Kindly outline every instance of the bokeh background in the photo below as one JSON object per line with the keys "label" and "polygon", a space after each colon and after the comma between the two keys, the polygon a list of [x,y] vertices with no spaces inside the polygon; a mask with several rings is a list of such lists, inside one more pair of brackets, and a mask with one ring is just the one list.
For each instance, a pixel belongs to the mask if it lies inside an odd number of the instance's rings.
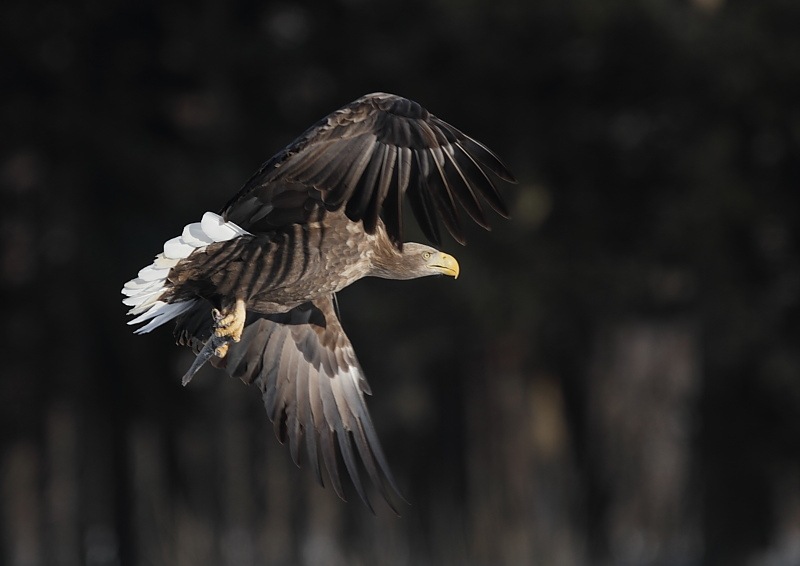
{"label": "bokeh background", "polygon": [[[503,0],[315,1],[5,1],[0,8],[0,287],[4,299],[0,391],[0,563],[14,565],[397,564],[800,565],[800,169],[800,3],[795,0]],[[488,234],[475,227],[467,248],[444,242],[462,263],[462,278],[408,282],[362,281],[340,295],[342,317],[375,392],[368,405],[408,505],[399,519],[375,496],[375,517],[352,495],[346,504],[294,465],[271,431],[257,391],[208,368],[182,389],[179,378],[192,360],[164,328],[148,336],[132,336],[118,289],[186,224],[222,206],[256,167],[320,117],[365,93],[381,90],[406,95],[498,151],[521,182],[503,189],[514,215]]]}

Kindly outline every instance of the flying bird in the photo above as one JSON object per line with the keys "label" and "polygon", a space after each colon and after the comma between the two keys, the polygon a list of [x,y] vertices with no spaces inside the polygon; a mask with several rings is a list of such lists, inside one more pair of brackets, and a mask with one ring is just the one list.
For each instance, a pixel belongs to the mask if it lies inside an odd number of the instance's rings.
{"label": "flying bird", "polygon": [[183,379],[185,385],[206,361],[262,391],[265,407],[280,443],[288,443],[295,464],[305,458],[322,485],[326,476],[336,493],[344,500],[337,460],[337,450],[360,498],[372,510],[359,475],[356,452],[368,476],[396,513],[395,499],[402,499],[371,420],[363,394],[372,394],[353,348],[338,319],[334,293],[366,276],[409,280],[432,275],[459,276],[459,265],[453,257],[425,244],[403,242],[403,206],[405,197],[426,238],[441,245],[440,221],[458,243],[466,243],[461,221],[462,210],[477,224],[489,230],[486,206],[507,219],[508,211],[496,186],[496,178],[515,184],[515,178],[491,150],[408,99],[382,92],[364,96],[323,118],[261,166],[218,214],[210,212],[165,243],[162,252],[121,289],[133,324],[146,323],[135,331],[143,334],[174,320],[177,343],[191,347],[197,357]]}

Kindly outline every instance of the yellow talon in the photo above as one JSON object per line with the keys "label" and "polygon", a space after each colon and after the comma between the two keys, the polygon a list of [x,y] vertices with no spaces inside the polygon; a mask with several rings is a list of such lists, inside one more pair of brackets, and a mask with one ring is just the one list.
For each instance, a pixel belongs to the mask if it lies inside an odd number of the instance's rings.
{"label": "yellow talon", "polygon": [[214,352],[214,354],[217,358],[222,359],[225,357],[228,351],[229,347],[229,344],[230,343],[226,342],[216,348]]}
{"label": "yellow talon", "polygon": [[236,342],[240,341],[244,327],[246,316],[245,302],[241,299],[237,299],[232,309],[228,311],[220,311],[215,309],[211,312],[215,320],[214,331],[214,336],[225,341],[215,349],[214,355],[219,358],[224,358],[228,351],[230,341]]}

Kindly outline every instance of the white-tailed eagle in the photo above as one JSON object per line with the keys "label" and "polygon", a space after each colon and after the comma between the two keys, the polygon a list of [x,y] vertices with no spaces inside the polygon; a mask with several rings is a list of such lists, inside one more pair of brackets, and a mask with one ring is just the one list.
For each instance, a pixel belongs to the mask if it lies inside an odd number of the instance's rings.
{"label": "white-tailed eagle", "polygon": [[261,389],[265,406],[279,441],[288,442],[292,458],[299,466],[303,452],[321,484],[325,469],[335,492],[343,498],[336,456],[337,449],[360,497],[371,507],[359,477],[356,452],[371,479],[394,510],[399,493],[371,421],[363,395],[371,392],[352,346],[342,328],[334,306],[334,293],[366,276],[403,280],[440,274],[456,277],[460,270],[455,258],[425,244],[403,242],[403,200],[405,196],[425,235],[435,244],[440,244],[439,220],[459,243],[465,243],[459,210],[487,230],[486,205],[505,218],[509,215],[492,177],[514,183],[515,179],[492,151],[410,100],[390,94],[376,93],[361,97],[321,120],[263,165],[217,215],[208,211],[200,222],[187,225],[181,235],[166,242],[162,253],[123,288],[124,302],[135,317],[129,324],[145,323],[136,333],[147,332],[174,319],[177,342],[192,348],[198,356],[184,378],[185,384],[206,361],[249,384],[254,383]]}

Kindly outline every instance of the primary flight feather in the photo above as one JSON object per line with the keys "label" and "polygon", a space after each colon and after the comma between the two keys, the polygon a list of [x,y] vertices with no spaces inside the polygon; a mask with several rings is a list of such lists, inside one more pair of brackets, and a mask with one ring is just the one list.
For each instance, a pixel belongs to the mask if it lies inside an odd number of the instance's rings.
{"label": "primary flight feather", "polygon": [[136,331],[147,332],[174,319],[177,342],[191,347],[198,356],[183,379],[186,384],[206,361],[261,389],[267,413],[281,442],[288,442],[293,461],[307,460],[321,484],[327,476],[336,493],[344,499],[336,455],[338,451],[359,496],[371,507],[361,482],[356,457],[393,510],[399,493],[366,407],[364,393],[371,393],[354,351],[337,318],[333,295],[364,276],[403,280],[439,274],[457,277],[460,268],[453,257],[424,244],[403,242],[403,199],[407,197],[414,215],[428,239],[440,245],[440,220],[456,241],[465,243],[460,210],[488,230],[485,205],[506,218],[508,213],[493,178],[517,182],[493,152],[412,101],[392,94],[374,93],[362,97],[325,117],[260,167],[218,214],[207,212],[200,222],[187,225],[181,235],[166,242],[162,253],[123,288],[124,304],[131,306],[132,324],[147,323]]}

